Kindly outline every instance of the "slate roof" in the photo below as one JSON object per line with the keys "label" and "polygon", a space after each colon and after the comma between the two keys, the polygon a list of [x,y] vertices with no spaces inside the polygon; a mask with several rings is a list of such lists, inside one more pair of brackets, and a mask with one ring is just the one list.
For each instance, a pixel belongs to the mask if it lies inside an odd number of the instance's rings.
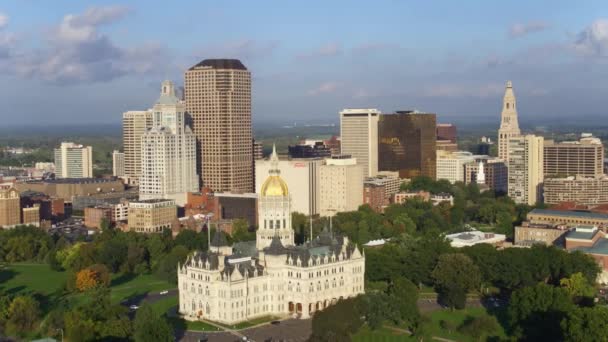
{"label": "slate roof", "polygon": [[193,66],[189,70],[197,69],[195,68],[200,67],[211,67],[214,69],[227,69],[244,70],[248,69],[243,65],[241,61],[237,59],[206,59]]}
{"label": "slate roof", "polygon": [[269,255],[279,255],[286,254],[286,249],[283,245],[278,235],[275,235],[273,238],[269,247],[265,248],[265,253]]}

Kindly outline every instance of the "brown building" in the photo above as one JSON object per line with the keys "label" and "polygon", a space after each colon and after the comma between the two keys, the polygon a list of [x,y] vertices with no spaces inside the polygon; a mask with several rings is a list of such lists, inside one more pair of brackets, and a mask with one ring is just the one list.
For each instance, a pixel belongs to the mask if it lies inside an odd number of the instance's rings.
{"label": "brown building", "polygon": [[341,143],[340,139],[336,136],[332,136],[329,140],[325,140],[325,146],[329,148],[332,156],[335,155],[340,155],[341,153]]}
{"label": "brown building", "polygon": [[436,114],[419,113],[414,111],[398,111],[394,114],[384,114],[380,116],[378,127],[378,162],[380,171],[399,171],[399,178],[412,178],[418,176],[426,176],[436,179]]}
{"label": "brown building", "polygon": [[381,213],[384,209],[389,203],[386,197],[386,189],[385,185],[377,182],[371,181],[365,181],[363,189],[363,203],[368,205],[375,211]]}
{"label": "brown building", "polygon": [[251,110],[251,74],[239,60],[231,59],[206,59],[187,70],[185,74],[185,98],[188,112],[192,117],[192,127],[197,139],[197,148],[199,155],[197,163],[198,173],[202,178],[202,184],[216,191],[245,192],[254,192],[253,158]]}
{"label": "brown building", "polygon": [[544,142],[544,169],[545,179],[548,176],[556,176],[561,177],[581,175],[587,177],[597,177],[603,175],[604,148],[600,140],[585,133],[579,141],[569,141],[557,143],[552,140],[548,140]]}
{"label": "brown building", "polygon": [[437,140],[436,143],[436,149],[450,152],[454,152],[458,151],[458,144],[454,143],[449,140]]}
{"label": "brown building", "polygon": [[529,222],[523,222],[521,226],[515,226],[514,242],[516,245],[529,246],[536,244],[555,245],[563,244],[564,236],[569,230],[568,226],[564,225],[542,224],[533,224]]}
{"label": "brown building", "polygon": [[493,191],[507,192],[508,180],[508,170],[506,164],[502,160],[497,158],[488,159],[477,159],[472,163],[464,164],[465,180],[465,184],[473,183],[477,183],[477,175],[479,168],[479,161],[483,160],[483,166],[485,178],[485,184]]}
{"label": "brown building", "polygon": [[64,179],[32,181],[26,182],[16,184],[16,188],[20,191],[24,191],[28,190],[32,191],[41,192],[53,198],[62,198],[71,203],[73,196],[84,196],[96,193],[115,192],[119,192],[124,191],[124,185],[122,181],[116,178],[102,179],[104,178],[62,178]]}
{"label": "brown building", "polygon": [[608,214],[578,211],[555,210],[549,209],[534,209],[527,214],[527,219],[530,223],[535,224],[564,225],[569,227],[573,227],[581,225],[591,225],[604,227],[608,226]]}
{"label": "brown building", "polygon": [[402,204],[411,199],[415,199],[415,198],[419,199],[423,201],[430,201],[431,197],[431,196],[430,192],[424,191],[420,191],[416,192],[399,192],[394,195],[393,203],[400,204]]}
{"label": "brown building", "polygon": [[84,209],[84,225],[89,228],[96,228],[94,229],[100,228],[101,221],[105,218],[109,224],[113,221],[114,213],[114,208],[110,206],[99,206],[97,207],[88,207]]}
{"label": "brown building", "polygon": [[253,143],[253,159],[256,160],[260,160],[264,159],[263,148],[263,143],[254,140]]}
{"label": "brown building", "polygon": [[34,206],[22,208],[22,224],[27,225],[32,225],[38,227],[40,226],[40,205],[36,204]]}
{"label": "brown building", "polygon": [[0,227],[12,227],[21,223],[21,217],[20,198],[18,190],[13,187],[9,186],[2,186],[0,189]]}
{"label": "brown building", "polygon": [[440,123],[436,125],[436,130],[437,140],[445,140],[450,141],[450,142],[455,144],[457,141],[457,130],[455,125],[449,123],[445,124]]}
{"label": "brown building", "polygon": [[153,199],[151,200],[145,200],[133,201],[129,203],[128,224],[128,230],[140,233],[162,233],[164,229],[172,229],[180,224],[177,218],[177,207],[174,200]]}
{"label": "brown building", "polygon": [[204,187],[201,192],[193,193],[187,193],[186,203],[184,207],[185,211],[185,217],[190,216],[198,214],[204,214],[213,213],[215,218],[219,219],[218,204],[213,192],[208,188]]}
{"label": "brown building", "polygon": [[219,218],[216,220],[226,220],[245,219],[249,224],[249,228],[257,226],[258,218],[258,207],[257,195],[254,193],[236,194],[232,193],[215,193],[214,195],[216,202],[216,209],[219,214]]}
{"label": "brown building", "polygon": [[602,270],[597,280],[600,284],[604,284],[608,283],[608,240],[605,232],[592,226],[581,226],[569,231],[565,238],[565,246],[568,251],[579,251],[589,255],[594,258]]}
{"label": "brown building", "polygon": [[605,176],[595,177],[570,176],[565,178],[545,178],[543,188],[544,202],[547,204],[556,204],[564,202],[573,202],[577,204],[588,205],[597,205],[608,204],[608,177]]}

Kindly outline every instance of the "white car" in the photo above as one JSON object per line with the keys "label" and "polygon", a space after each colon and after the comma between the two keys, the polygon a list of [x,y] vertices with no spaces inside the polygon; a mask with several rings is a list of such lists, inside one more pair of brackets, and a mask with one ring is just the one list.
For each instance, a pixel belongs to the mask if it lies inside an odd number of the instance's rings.
{"label": "white car", "polygon": [[160,295],[164,295],[168,294],[168,290],[163,290],[165,291],[161,291],[160,294]]}
{"label": "white car", "polygon": [[139,307],[136,305],[131,305],[129,308],[132,310],[137,310]]}

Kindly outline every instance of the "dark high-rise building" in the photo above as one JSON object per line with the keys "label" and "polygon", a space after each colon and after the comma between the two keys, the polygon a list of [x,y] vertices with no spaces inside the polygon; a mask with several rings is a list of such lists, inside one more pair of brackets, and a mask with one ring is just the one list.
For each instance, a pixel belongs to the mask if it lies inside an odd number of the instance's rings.
{"label": "dark high-rise building", "polygon": [[313,144],[300,144],[293,146],[288,146],[288,153],[291,158],[326,158],[331,157],[332,154],[330,148],[325,145],[322,141],[318,141]]}
{"label": "dark high-rise building", "polygon": [[251,114],[251,74],[239,60],[233,59],[206,59],[187,70],[185,74],[185,98],[188,112],[192,118],[193,130],[197,140],[197,165],[198,173],[202,178],[203,185],[219,192],[254,192],[253,157],[253,145]]}
{"label": "dark high-rise building", "polygon": [[399,171],[399,178],[410,178],[422,175],[436,179],[436,114],[424,113],[413,111],[398,111],[394,114],[381,114],[378,126],[378,162],[380,171]]}
{"label": "dark high-rise building", "polygon": [[448,140],[453,143],[456,143],[457,137],[457,130],[455,125],[449,123],[445,124],[439,123],[441,124],[437,124],[436,131],[437,136],[437,140]]}

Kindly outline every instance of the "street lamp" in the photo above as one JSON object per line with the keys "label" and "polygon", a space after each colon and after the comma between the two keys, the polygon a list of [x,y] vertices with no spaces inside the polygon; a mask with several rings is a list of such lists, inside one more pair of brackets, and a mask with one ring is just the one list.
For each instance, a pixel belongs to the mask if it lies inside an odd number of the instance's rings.
{"label": "street lamp", "polygon": [[60,331],[61,333],[61,341],[63,342],[64,340],[64,333],[62,328],[58,328],[60,329],[56,329],[56,331]]}

